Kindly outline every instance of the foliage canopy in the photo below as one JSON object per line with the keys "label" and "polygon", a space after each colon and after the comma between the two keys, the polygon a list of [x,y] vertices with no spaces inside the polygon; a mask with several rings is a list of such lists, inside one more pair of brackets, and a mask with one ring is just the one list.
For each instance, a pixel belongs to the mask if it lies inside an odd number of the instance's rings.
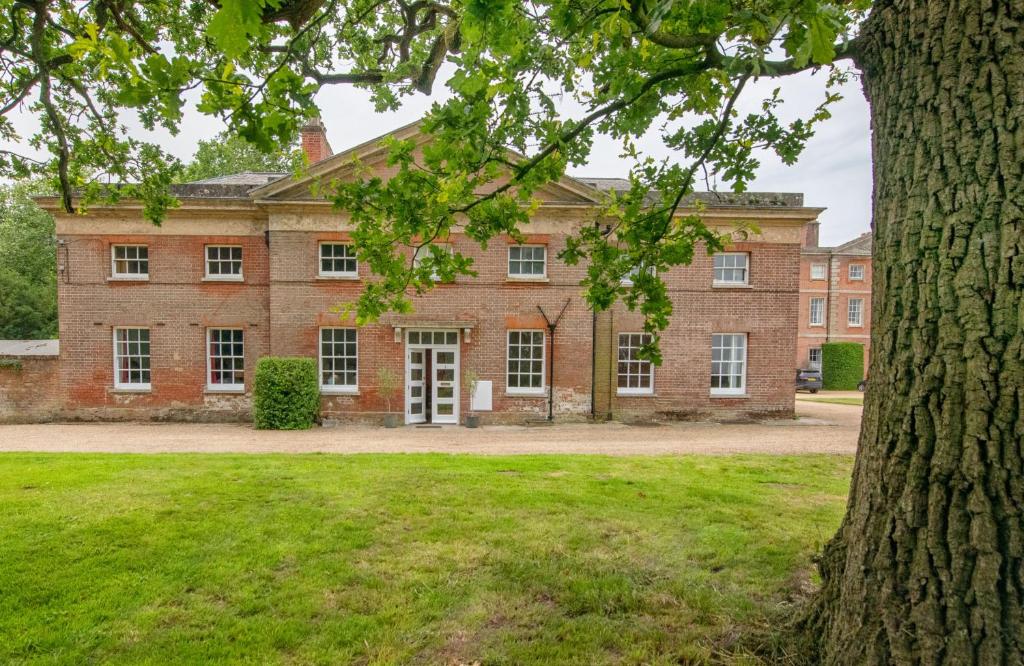
{"label": "foliage canopy", "polygon": [[[769,150],[791,163],[838,96],[830,91],[810,116],[786,123],[778,119],[779,91],[764,100],[760,112],[740,117],[735,102],[750,81],[829,65],[856,50],[850,34],[869,6],[869,0],[385,0],[199,0],[146,2],[46,0],[30,3],[0,0],[7,24],[0,37],[0,56],[6,65],[0,79],[0,139],[18,140],[8,115],[23,103],[41,118],[41,130],[27,142],[49,152],[43,164],[10,152],[0,153],[0,175],[48,174],[60,189],[66,209],[104,198],[141,197],[148,216],[157,221],[174,201],[167,191],[177,166],[174,159],[126,129],[124,111],[134,112],[145,127],[177,131],[192,95],[200,112],[223,119],[231,131],[266,152],[291,144],[301,123],[316,112],[314,94],[325,85],[352,84],[367,88],[380,108],[395,108],[405,94],[432,92],[442,65],[451,97],[433,106],[422,125],[434,138],[420,158],[406,142],[389,145],[397,175],[386,182],[372,179],[324,190],[352,214],[359,254],[382,279],[369,285],[355,305],[362,320],[409,307],[408,292],[429,289],[435,275],[473,274],[471,262],[460,254],[434,253],[416,269],[401,251],[402,245],[421,249],[459,224],[470,238],[483,244],[498,234],[516,235],[535,208],[536,190],[587,159],[597,132],[617,139],[630,169],[631,191],[607,199],[601,224],[585,228],[562,255],[570,263],[589,259],[586,293],[591,305],[603,309],[619,297],[645,314],[648,329],[655,334],[666,325],[672,308],[658,273],[690,260],[696,248],[717,249],[725,240],[679,207],[701,177],[741,191],[756,172],[758,150]],[[654,132],[680,159],[661,162],[644,153],[634,139]],[[640,278],[624,289],[619,278],[638,266]],[[828,83],[842,81],[846,71],[834,68]],[[105,184],[131,183],[112,190]],[[649,351],[656,357],[657,336]]]}

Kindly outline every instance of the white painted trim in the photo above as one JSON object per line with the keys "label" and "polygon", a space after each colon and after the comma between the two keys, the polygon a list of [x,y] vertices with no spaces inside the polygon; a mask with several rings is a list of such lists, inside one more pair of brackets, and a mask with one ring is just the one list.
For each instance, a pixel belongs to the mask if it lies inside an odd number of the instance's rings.
{"label": "white painted trim", "polygon": [[[150,331],[149,327],[133,326],[113,326],[112,331],[113,353],[113,383],[115,390],[133,392],[147,392],[152,390],[152,381],[145,383],[124,383],[119,381],[118,352],[118,346],[117,333],[121,330],[143,330]],[[152,380],[152,355],[150,352],[150,377]],[[150,335],[149,343],[152,351],[152,340]]]}
{"label": "white painted trim", "polygon": [[[358,328],[351,326],[347,327],[343,326],[326,326],[318,328],[317,348],[318,370],[318,383],[321,394],[330,395],[354,395],[359,393],[359,383],[360,365],[359,358],[360,354],[359,335]],[[323,364],[323,332],[326,330],[347,330],[355,330],[356,357],[356,383],[353,385],[327,385],[323,384],[323,375],[324,371]]]}
{"label": "white painted trim", "polygon": [[[110,251],[111,263],[110,267],[111,271],[109,281],[127,280],[128,281],[149,281],[149,268],[148,245],[139,243],[114,243],[110,245]],[[147,254],[146,263],[147,269],[145,273],[121,273],[116,270],[117,260],[115,255],[117,247],[140,247],[147,248]],[[127,262],[132,260],[123,260]]]}
{"label": "white painted trim", "polygon": [[248,370],[246,366],[246,350],[245,329],[237,326],[232,327],[208,326],[205,333],[206,345],[205,349],[206,363],[206,375],[205,380],[206,388],[206,392],[213,393],[245,393],[245,383],[221,384],[214,384],[210,381],[212,369],[211,364],[210,335],[212,330],[221,330],[242,331],[243,358],[243,375],[248,374]]}
{"label": "white painted trim", "polygon": [[[547,281],[548,253],[548,247],[546,244],[534,243],[528,244],[512,244],[507,247],[507,256],[506,269],[508,279],[519,281]],[[543,273],[539,275],[535,274],[511,273],[511,267],[512,258],[511,253],[513,248],[539,248],[543,248]],[[523,262],[522,258],[516,261]],[[536,260],[527,260],[531,262]]]}
{"label": "white painted trim", "polygon": [[[537,328],[533,329],[506,329],[506,336],[505,392],[508,396],[532,397],[543,397],[548,395],[547,386],[547,364],[548,332],[543,329]],[[542,336],[541,348],[542,352],[541,361],[542,361],[541,374],[542,383],[540,388],[532,387],[523,388],[519,387],[509,387],[508,382],[509,375],[508,364],[511,359],[509,355],[510,344],[509,335],[514,332],[540,332]]]}
{"label": "white painted trim", "polygon": [[318,242],[317,251],[317,273],[319,278],[344,279],[358,280],[359,276],[359,263],[356,257],[352,257],[356,266],[354,271],[323,271],[323,261],[325,258],[323,255],[323,247],[326,245],[341,245],[353,249],[353,244],[349,242],[325,240]]}

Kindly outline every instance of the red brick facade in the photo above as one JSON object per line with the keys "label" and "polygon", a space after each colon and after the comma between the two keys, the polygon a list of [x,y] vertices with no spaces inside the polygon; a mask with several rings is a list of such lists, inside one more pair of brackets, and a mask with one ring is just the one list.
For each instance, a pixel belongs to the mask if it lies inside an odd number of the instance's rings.
{"label": "red brick facade", "polygon": [[[872,282],[871,235],[866,234],[837,247],[818,247],[816,222],[808,225],[808,234],[801,249],[799,274],[800,282],[799,329],[797,344],[796,363],[798,368],[816,367],[811,351],[818,350],[823,342],[855,342],[864,345],[864,367],[867,368],[870,349],[871,288]],[[821,305],[814,308],[816,298]],[[856,315],[859,310],[859,321]]]}
{"label": "red brick facade", "polygon": [[[385,402],[378,390],[378,370],[389,368],[406,381],[409,330],[456,332],[458,420],[470,413],[470,396],[462,376],[467,369],[491,384],[492,409],[478,413],[484,422],[513,422],[547,417],[550,350],[546,320],[566,308],[554,334],[553,409],[556,419],[617,418],[686,418],[704,415],[793,414],[792,366],[799,299],[798,275],[802,227],[821,212],[798,203],[710,205],[703,214],[709,224],[724,230],[753,219],[761,232],[729,250],[748,254],[749,283],[737,286],[713,287],[713,259],[699,251],[693,264],[665,274],[676,312],[662,339],[664,364],[654,370],[653,389],[648,395],[618,395],[618,334],[641,331],[641,318],[620,305],[596,316],[587,308],[579,287],[585,268],[564,266],[556,257],[578,224],[592,223],[590,195],[598,192],[570,178],[536,214],[527,232],[531,243],[546,246],[546,276],[533,280],[509,278],[509,242],[498,238],[484,251],[458,233],[450,240],[455,249],[474,259],[479,276],[439,285],[414,301],[414,312],[357,328],[358,384],[345,394],[324,393],[321,412],[326,420],[379,419]],[[320,327],[355,327],[337,314],[337,306],[354,300],[368,274],[360,263],[357,278],[329,278],[319,274],[319,244],[324,241],[345,242],[346,216],[316,202],[296,198],[293,179],[277,188],[273,183],[253,193],[217,197],[219,184],[206,186],[200,196],[185,197],[159,229],[143,222],[139,209],[127,204],[77,217],[58,214],[61,361],[58,381],[65,415],[81,418],[247,419],[253,368],[262,355],[318,357]],[[208,388],[207,330],[221,327],[244,331],[245,392],[227,393]],[[517,396],[507,388],[508,334],[518,330],[544,331],[543,392]],[[114,387],[114,328],[139,327],[149,330],[150,383],[144,390]],[[711,395],[712,338],[713,334],[743,334],[746,341],[745,389],[729,397]],[[206,245],[229,245],[242,247],[241,281],[204,280]],[[146,245],[149,263],[147,280],[112,279],[111,245]],[[400,413],[408,407],[408,384],[391,409]]]}

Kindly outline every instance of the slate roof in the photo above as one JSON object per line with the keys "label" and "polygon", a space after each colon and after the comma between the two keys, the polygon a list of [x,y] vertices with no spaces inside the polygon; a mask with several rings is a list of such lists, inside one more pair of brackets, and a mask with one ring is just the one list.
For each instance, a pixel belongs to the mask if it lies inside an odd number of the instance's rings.
{"label": "slate roof", "polygon": [[[276,181],[291,177],[290,173],[276,172],[244,172],[182,184],[172,185],[172,194],[182,198],[224,198],[247,199],[250,191]],[[698,200],[708,207],[803,207],[803,194],[780,192],[696,192],[683,199],[683,207],[691,206]],[[630,188],[630,181],[622,178],[603,178],[576,176],[577,181],[603,192],[611,191],[624,192]],[[657,200],[657,194],[652,193],[647,196],[650,203]]]}
{"label": "slate roof", "polygon": [[870,257],[872,254],[872,232],[866,232],[851,240],[837,246],[831,247],[826,246],[808,247],[804,247],[800,250],[802,254],[824,254],[858,256],[865,256]]}
{"label": "slate roof", "polygon": [[55,339],[45,339],[43,340],[0,340],[0,357],[24,357],[59,356],[59,340]]}

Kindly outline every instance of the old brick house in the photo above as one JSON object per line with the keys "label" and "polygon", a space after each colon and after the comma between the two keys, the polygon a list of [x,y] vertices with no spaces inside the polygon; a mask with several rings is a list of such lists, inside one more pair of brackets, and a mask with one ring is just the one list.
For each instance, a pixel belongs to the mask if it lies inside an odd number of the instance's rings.
{"label": "old brick house", "polygon": [[825,342],[856,342],[864,345],[864,367],[867,368],[870,349],[870,329],[872,266],[872,237],[868,232],[848,242],[835,247],[819,247],[818,222],[807,224],[800,254],[800,313],[796,362],[798,367],[820,369],[821,361],[821,344]]}
{"label": "old brick house", "polygon": [[[759,231],[712,258],[701,252],[692,264],[664,274],[677,309],[663,340],[664,364],[656,368],[635,357],[642,340],[640,316],[620,306],[596,315],[585,305],[579,284],[585,268],[567,266],[556,258],[577,225],[590,224],[603,190],[624,186],[621,180],[566,177],[546,189],[522,245],[498,238],[484,251],[457,232],[447,242],[474,260],[479,277],[456,279],[414,299],[415,312],[360,327],[336,314],[336,305],[353,300],[370,276],[349,243],[347,214],[310,195],[310,178],[350,178],[353,158],[384,173],[382,146],[375,140],[332,156],[320,124],[305,129],[304,144],[314,162],[304,180],[281,174],[248,173],[179,186],[180,204],[158,228],[144,220],[139,206],[130,202],[90,209],[87,215],[64,215],[54,199],[40,202],[57,217],[61,359],[53,380],[64,416],[86,418],[243,418],[249,411],[253,370],[261,355],[304,356],[319,359],[323,417],[333,419],[379,418],[388,402],[378,389],[381,368],[393,370],[403,385],[389,407],[408,422],[458,423],[472,407],[487,422],[545,418],[550,408],[556,419],[748,413],[790,415],[793,411],[792,373],[798,310],[801,231],[822,209],[804,207],[799,194],[705,195],[705,222],[723,231],[751,221]],[[468,369],[480,379],[472,402],[463,377]],[[394,133],[400,137],[426,141],[413,124]],[[563,313],[553,333],[547,323]]]}

